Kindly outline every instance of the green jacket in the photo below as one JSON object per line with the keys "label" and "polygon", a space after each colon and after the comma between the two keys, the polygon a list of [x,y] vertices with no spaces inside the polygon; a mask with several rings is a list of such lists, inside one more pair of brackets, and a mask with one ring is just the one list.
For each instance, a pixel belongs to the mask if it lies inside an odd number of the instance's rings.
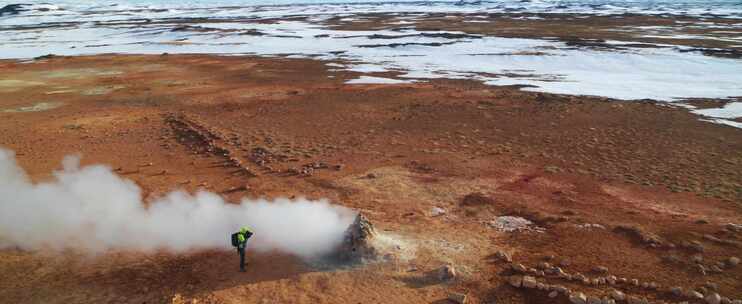
{"label": "green jacket", "polygon": [[252,233],[250,229],[246,227],[242,227],[238,233],[237,237],[239,242],[239,247],[243,249],[245,245],[248,238],[252,236],[253,233]]}

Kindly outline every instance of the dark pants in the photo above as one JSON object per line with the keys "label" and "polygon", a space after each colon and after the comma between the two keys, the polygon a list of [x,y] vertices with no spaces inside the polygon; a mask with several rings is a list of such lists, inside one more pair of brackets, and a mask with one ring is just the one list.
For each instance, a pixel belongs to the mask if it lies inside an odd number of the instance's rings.
{"label": "dark pants", "polygon": [[238,252],[240,257],[240,271],[244,271],[245,269],[245,249],[244,247],[242,248],[238,248]]}

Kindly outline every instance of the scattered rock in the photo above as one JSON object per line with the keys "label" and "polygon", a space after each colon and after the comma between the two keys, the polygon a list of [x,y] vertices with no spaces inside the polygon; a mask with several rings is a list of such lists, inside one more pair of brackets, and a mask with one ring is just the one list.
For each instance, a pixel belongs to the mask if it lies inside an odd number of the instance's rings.
{"label": "scattered rock", "polygon": [[602,300],[600,298],[592,296],[588,296],[590,297],[587,297],[587,304],[602,304]]}
{"label": "scattered rock", "polygon": [[578,225],[574,225],[578,228],[583,229],[605,229],[605,226],[598,224],[593,224],[587,223],[586,224]]}
{"label": "scattered rock", "polygon": [[438,207],[433,207],[431,210],[430,215],[431,217],[435,217],[440,216],[446,214],[446,210],[442,208]]}
{"label": "scattered rock", "polygon": [[512,269],[516,272],[523,273],[527,272],[527,270],[525,266],[521,264],[517,263],[513,263],[512,265],[511,263],[511,269]]}
{"label": "scattered rock", "polygon": [[687,295],[686,296],[692,299],[700,299],[698,300],[704,299],[704,298],[703,294],[697,291],[689,291]]}
{"label": "scattered rock", "polygon": [[727,266],[731,268],[735,267],[740,264],[740,258],[736,257],[731,257],[727,259],[726,264]]}
{"label": "scattered rock", "polygon": [[540,262],[537,266],[537,268],[543,270],[552,268],[551,267],[551,265],[547,262]]}
{"label": "scattered rock", "polygon": [[538,282],[534,277],[530,276],[524,276],[522,279],[522,287],[530,289],[538,287],[537,286]]}
{"label": "scattered rock", "polygon": [[712,293],[708,295],[704,299],[707,304],[720,304],[721,300],[721,298],[719,294],[717,293]]}
{"label": "scattered rock", "polygon": [[671,293],[676,296],[679,297],[683,295],[683,291],[682,287],[676,286],[677,287],[672,287],[670,290]]}
{"label": "scattered rock", "polygon": [[551,291],[548,295],[549,298],[554,298],[558,296],[558,292],[555,290],[553,291]]}
{"label": "scattered rock", "polygon": [[586,294],[580,293],[582,292],[578,292],[570,295],[569,298],[570,303],[575,304],[585,304],[587,303],[587,299],[585,295]]}
{"label": "scattered rock", "polygon": [[719,273],[723,272],[723,269],[721,268],[717,265],[713,265],[709,267],[712,272],[715,273]]}
{"label": "scattered rock", "polygon": [[611,298],[616,300],[617,301],[623,301],[626,297],[624,293],[618,290],[614,289],[609,294]]}
{"label": "scattered rock", "polygon": [[518,288],[520,288],[522,285],[522,281],[523,277],[519,275],[513,275],[508,278],[508,283],[512,286]]}
{"label": "scattered rock", "polygon": [[462,293],[453,293],[449,295],[448,299],[453,302],[455,303],[462,304],[466,304],[468,299],[467,300],[467,295]]}
{"label": "scattered rock", "polygon": [[439,274],[437,275],[439,280],[445,282],[453,280],[457,277],[457,274],[455,268],[451,265],[445,265],[440,268],[439,268],[437,272]]}
{"label": "scattered rock", "polygon": [[696,264],[696,267],[699,273],[705,276],[707,274],[706,267],[700,264]]}
{"label": "scattered rock", "polygon": [[657,235],[646,231],[638,227],[625,225],[620,225],[614,228],[614,232],[623,233],[631,237],[636,239],[645,244],[657,246],[660,246],[664,244],[664,240]]}
{"label": "scattered rock", "polygon": [[500,260],[507,262],[512,262],[512,256],[508,253],[504,251],[500,250],[495,253],[495,257]]}
{"label": "scattered rock", "polygon": [[538,227],[533,227],[533,222],[521,217],[513,216],[501,216],[496,218],[488,223],[489,226],[503,232],[510,232],[530,230],[539,232],[544,230]]}

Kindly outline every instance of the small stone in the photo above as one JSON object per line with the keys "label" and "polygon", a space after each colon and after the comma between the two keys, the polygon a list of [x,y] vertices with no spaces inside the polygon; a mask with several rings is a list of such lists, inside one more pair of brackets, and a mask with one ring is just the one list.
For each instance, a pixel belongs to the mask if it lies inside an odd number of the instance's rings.
{"label": "small stone", "polygon": [[740,264],[740,258],[736,257],[731,257],[727,259],[726,264],[727,266],[731,268],[735,267]]}
{"label": "small stone", "polygon": [[462,304],[466,304],[468,299],[466,294],[458,293],[453,293],[449,295],[448,299],[453,302],[455,303]]}
{"label": "small stone", "polygon": [[549,263],[545,262],[540,262],[537,267],[538,269],[545,270],[551,268],[551,265]]}
{"label": "small stone", "polygon": [[699,273],[705,276],[707,273],[706,267],[702,266],[704,265],[698,264],[697,263],[696,267]]}
{"label": "small stone", "polygon": [[538,287],[537,286],[538,282],[534,277],[530,276],[524,276],[522,279],[522,286],[529,289]]}
{"label": "small stone", "polygon": [[630,282],[631,284],[635,286],[639,286],[639,282],[638,279],[632,279]]}
{"label": "small stone", "polygon": [[555,289],[555,291],[551,291],[548,295],[549,298],[554,298],[558,296],[558,293]]}
{"label": "small stone", "polygon": [[682,296],[683,292],[683,291],[682,287],[676,286],[677,287],[672,287],[670,290],[671,293],[676,296]]}
{"label": "small stone", "polygon": [[574,279],[580,281],[585,281],[587,279],[584,275],[580,273],[575,273],[577,274],[573,275]]}
{"label": "small stone", "polygon": [[504,251],[497,251],[495,254],[496,257],[501,260],[507,262],[512,262],[512,256],[508,253]]}
{"label": "small stone", "polygon": [[517,263],[513,263],[515,264],[511,264],[511,267],[515,272],[524,273],[528,270],[526,268],[524,265]]}
{"label": "small stone", "polygon": [[600,298],[592,296],[588,296],[590,297],[587,297],[587,304],[602,304],[602,300]]}
{"label": "small stone", "polygon": [[569,296],[569,299],[570,303],[575,304],[586,304],[587,300],[586,296],[582,292],[578,292]]}
{"label": "small stone", "polygon": [[522,281],[523,277],[518,275],[513,275],[515,276],[510,276],[508,280],[509,284],[514,287],[519,288],[522,286]]}
{"label": "small stone", "polygon": [[571,262],[567,259],[563,259],[559,262],[559,266],[564,267],[570,266]]}
{"label": "small stone", "polygon": [[689,298],[696,299],[704,299],[704,298],[703,294],[697,291],[689,291],[687,295]]}
{"label": "small stone", "polygon": [[553,289],[559,293],[561,293],[566,294],[566,293],[568,289],[564,286],[560,285],[556,285]]}
{"label": "small stone", "polygon": [[616,276],[612,275],[611,275],[607,277],[606,276],[606,280],[609,285],[615,285],[617,281],[617,280]]}
{"label": "small stone", "polygon": [[442,208],[438,207],[433,207],[432,209],[431,207],[430,216],[432,217],[436,217],[441,216],[446,214],[446,210]]}
{"label": "small stone", "polygon": [[721,298],[719,294],[717,293],[711,293],[705,297],[705,300],[707,304],[720,304],[721,300]]}
{"label": "small stone", "polygon": [[614,289],[610,292],[609,296],[617,301],[623,301],[626,297],[624,293],[618,290]]}

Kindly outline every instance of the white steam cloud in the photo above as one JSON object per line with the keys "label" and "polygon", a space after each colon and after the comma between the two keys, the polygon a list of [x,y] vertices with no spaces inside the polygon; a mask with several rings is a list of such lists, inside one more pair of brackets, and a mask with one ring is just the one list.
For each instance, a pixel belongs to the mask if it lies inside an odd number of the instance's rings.
{"label": "white steam cloud", "polygon": [[144,251],[165,250],[180,252],[196,249],[231,248],[229,236],[245,224],[255,233],[248,243],[248,249],[262,251],[277,250],[306,258],[317,257],[331,252],[341,243],[345,230],[353,222],[355,211],[323,201],[278,199],[273,201],[244,199],[239,205],[226,203],[220,196],[207,192],[200,192],[193,195],[180,191],[173,192],[150,203],[148,207],[143,203],[140,189],[136,184],[113,173],[108,167],[99,165],[80,167],[77,157],[67,157],[63,162],[64,170],[53,173],[55,178],[52,182],[33,184],[27,177],[23,169],[18,166],[13,151],[0,149],[0,248],[17,247],[28,250],[47,249],[75,249],[93,253],[119,249]]}

